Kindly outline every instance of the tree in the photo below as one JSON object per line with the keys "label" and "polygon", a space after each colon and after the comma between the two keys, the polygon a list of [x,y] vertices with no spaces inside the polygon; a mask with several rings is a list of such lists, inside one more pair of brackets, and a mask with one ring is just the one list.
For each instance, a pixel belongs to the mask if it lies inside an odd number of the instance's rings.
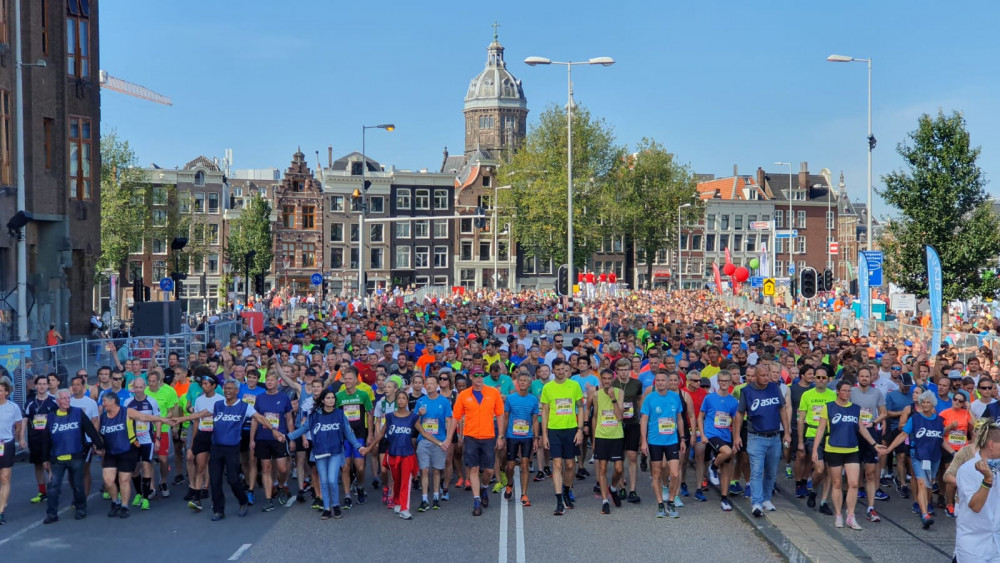
{"label": "tree", "polygon": [[[271,206],[265,199],[258,195],[251,199],[231,226],[226,251],[227,258],[233,266],[234,273],[243,276],[247,273],[244,271],[246,257],[251,250],[256,252],[255,258],[251,264],[249,273],[251,277],[257,274],[265,274],[270,270],[274,256],[273,247],[274,243],[270,220]],[[250,284],[250,279],[245,281]]]}
{"label": "tree", "polygon": [[697,186],[689,167],[677,163],[674,156],[653,140],[644,138],[639,144],[635,153],[627,156],[614,168],[611,181],[603,185],[599,201],[599,210],[603,219],[605,234],[616,236],[625,235],[625,253],[631,253],[632,247],[637,246],[646,252],[646,278],[650,288],[652,283],[653,258],[659,249],[676,249],[678,243],[673,224],[681,205],[691,204],[681,212],[688,223],[701,216],[704,210],[701,201],[696,192]]}
{"label": "tree", "polygon": [[885,254],[884,270],[890,281],[908,291],[925,297],[928,293],[924,245],[932,245],[942,260],[943,298],[945,302],[977,296],[994,297],[1000,288],[1000,283],[995,276],[982,276],[981,270],[995,267],[1000,251],[1000,220],[994,212],[984,187],[987,182],[976,162],[981,151],[980,147],[972,147],[963,116],[957,112],[947,116],[940,110],[936,119],[924,113],[918,120],[918,128],[908,134],[908,140],[897,145],[897,151],[904,159],[907,169],[883,176],[884,188],[878,192],[889,204],[900,210],[902,216],[889,221],[879,243]]}
{"label": "tree", "polygon": [[145,180],[145,172],[137,166],[137,159],[128,142],[119,137],[116,130],[112,129],[101,137],[101,255],[97,263],[97,275],[109,269],[119,272],[124,277],[130,250],[138,246],[142,241],[148,208],[142,205],[136,205],[134,201],[137,191]]}
{"label": "tree", "polygon": [[[498,192],[504,218],[512,224],[514,238],[518,241],[522,254],[554,259],[557,264],[565,263],[567,254],[567,122],[565,109],[553,104],[540,115],[539,122],[527,135],[522,148],[499,167],[497,181],[512,187]],[[611,128],[601,119],[593,119],[588,109],[574,108],[572,123],[573,146],[574,260],[578,271],[600,245],[601,237],[597,205],[599,193],[624,150],[615,145]]]}

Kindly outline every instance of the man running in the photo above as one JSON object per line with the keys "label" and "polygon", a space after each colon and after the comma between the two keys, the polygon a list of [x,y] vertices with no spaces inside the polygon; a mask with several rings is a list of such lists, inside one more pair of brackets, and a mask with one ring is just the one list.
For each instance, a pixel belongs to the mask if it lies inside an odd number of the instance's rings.
{"label": "man running", "polygon": [[[623,428],[625,452],[628,462],[628,489],[627,502],[635,504],[640,503],[640,498],[636,492],[636,484],[638,476],[638,452],[641,440],[640,419],[638,414],[641,409],[642,397],[642,385],[638,380],[631,377],[631,363],[627,358],[623,358],[614,363],[617,376],[613,386],[623,391],[622,407],[623,413]],[[622,477],[618,483],[611,483],[618,489],[620,497],[625,497],[625,480],[623,471]]]}
{"label": "man running", "polygon": [[[422,499],[417,512],[425,512],[429,509],[440,510],[440,497],[441,475],[445,467],[447,451],[453,435],[455,425],[451,416],[452,410],[450,401],[440,395],[437,375],[431,374],[425,377],[425,387],[427,394],[417,400],[416,407],[419,417],[417,428],[419,434],[416,454],[419,468],[421,472],[421,487]],[[428,498],[428,491],[431,484],[433,485],[432,505]]]}
{"label": "man running", "polygon": [[[656,517],[661,518],[668,516],[675,518],[679,517],[674,501],[679,492],[680,478],[680,460],[686,451],[686,444],[680,438],[684,431],[684,421],[682,415],[682,403],[679,394],[668,390],[668,378],[666,372],[660,371],[654,377],[653,386],[654,390],[645,396],[641,410],[641,451],[648,457],[652,472],[652,487],[658,502]],[[665,466],[669,473],[669,491],[665,491],[663,471]]]}
{"label": "man running", "polygon": [[614,373],[607,369],[600,373],[600,389],[592,389],[586,403],[594,406],[591,425],[595,437],[594,456],[597,461],[597,479],[602,500],[602,514],[610,514],[609,494],[617,507],[621,507],[621,498],[607,484],[607,467],[609,461],[613,463],[612,483],[618,483],[623,476],[624,434],[622,423],[624,415],[622,406],[623,396],[622,390],[613,387]]}
{"label": "man running", "polygon": [[132,478],[139,462],[140,450],[135,446],[136,436],[135,426],[137,421],[147,424],[165,421],[161,417],[152,415],[127,407],[122,407],[118,395],[114,393],[107,393],[102,396],[102,412],[98,427],[104,442],[105,451],[100,452],[102,459],[102,476],[106,493],[111,500],[111,507],[108,517],[129,518],[128,500],[132,490]]}
{"label": "man running", "polygon": [[[145,511],[150,509],[149,499],[153,497],[152,476],[152,463],[156,449],[160,439],[159,423],[151,423],[144,421],[137,421],[135,425],[135,436],[139,451],[139,476],[133,476],[133,484],[135,488],[136,494],[131,505]],[[156,401],[145,394],[146,380],[138,376],[132,382],[133,396],[122,403],[122,407],[155,417],[159,417],[161,412]]]}
{"label": "man running", "polygon": [[[851,388],[850,403],[860,406],[860,425],[869,433],[876,443],[880,443],[882,439],[882,424],[887,415],[886,401],[882,391],[871,386],[871,370],[866,367],[860,367],[857,374],[857,387]],[[858,455],[864,471],[865,484],[864,491],[859,492],[859,498],[867,498],[868,504],[866,514],[868,521],[880,523],[881,519],[874,507],[874,500],[889,501],[889,496],[879,488],[878,481],[879,456],[874,447],[870,446],[866,440],[860,440],[858,444],[859,448]]]}
{"label": "man running", "polygon": [[[483,508],[489,505],[489,492],[487,487],[481,484],[490,482],[495,461],[495,451],[498,445],[496,430],[498,423],[504,420],[504,403],[499,391],[484,384],[484,372],[471,373],[472,385],[459,393],[453,409],[453,419],[461,425],[463,438],[463,463],[468,468],[473,494],[473,516],[481,516]],[[480,479],[480,468],[483,474]]]}
{"label": "man running", "polygon": [[35,397],[26,404],[23,418],[27,422],[21,426],[26,434],[26,441],[29,451],[29,462],[34,465],[35,475],[38,487],[38,493],[29,501],[36,504],[47,500],[47,491],[46,484],[51,472],[51,466],[49,461],[50,437],[47,427],[49,419],[57,408],[56,401],[48,392],[49,387],[48,378],[42,374],[34,378],[35,392]]}
{"label": "man running", "polygon": [[521,472],[520,476],[522,492],[520,499],[522,506],[531,506],[527,491],[530,473],[529,466],[532,452],[538,449],[539,436],[539,419],[540,411],[538,398],[529,392],[532,384],[532,376],[526,370],[522,370],[517,377],[517,392],[509,395],[505,399],[505,408],[508,418],[506,430],[507,460],[505,468],[508,484],[505,488],[504,497],[508,500],[513,498],[514,468],[519,458]]}
{"label": "man running", "polygon": [[[181,416],[177,393],[172,387],[163,384],[163,374],[161,368],[150,369],[148,376],[148,385],[146,392],[158,405],[162,417],[168,419]],[[158,491],[161,497],[166,498],[170,496],[168,482],[170,469],[169,458],[171,439],[171,426],[167,424],[161,424],[159,438],[155,454],[159,463],[159,469],[160,479]]]}
{"label": "man running", "polygon": [[[362,445],[370,444],[374,432],[373,419],[373,406],[372,399],[370,394],[358,388],[358,370],[353,367],[347,367],[342,370],[341,380],[344,387],[336,393],[337,401],[337,406],[342,408],[356,438]],[[365,457],[348,442],[345,446],[345,458],[353,463],[356,474],[356,494],[359,506],[368,502],[364,486],[365,468]],[[341,474],[344,493],[344,509],[352,508],[351,489],[351,473],[349,465]]]}
{"label": "man running", "polygon": [[729,488],[732,471],[733,436],[732,427],[738,408],[738,400],[729,394],[729,389],[733,381],[730,371],[720,371],[716,380],[719,389],[705,397],[698,415],[698,424],[701,434],[707,441],[708,446],[714,455],[709,468],[709,480],[715,485],[720,487],[721,499],[721,509],[728,512],[732,510],[732,506],[728,499]]}
{"label": "man running", "polygon": [[558,516],[565,514],[567,508],[573,508],[575,500],[571,490],[574,476],[574,459],[579,453],[579,447],[583,440],[584,405],[581,387],[576,383],[569,380],[571,366],[565,361],[557,357],[552,363],[555,379],[545,384],[540,397],[542,421],[542,446],[549,449],[553,472],[552,479],[557,501],[554,514]]}
{"label": "man running", "polygon": [[[79,408],[90,418],[96,428],[99,423],[99,409],[97,403],[87,394],[86,377],[87,379],[86,370],[81,370],[71,380],[71,406]],[[87,454],[84,460],[83,470],[84,474],[84,490],[86,495],[89,496],[92,482],[90,471],[93,450],[88,450]],[[89,436],[87,439],[89,445]]]}
{"label": "man running", "polygon": [[[836,400],[836,393],[827,387],[829,380],[828,372],[825,367],[815,368],[814,381],[815,387],[802,393],[799,405],[797,430],[799,434],[798,447],[798,455],[808,456],[813,450],[815,439],[822,442],[823,436],[817,436],[816,431],[819,424],[824,406],[829,402]],[[813,468],[812,481],[813,490],[808,495],[807,506],[814,509],[816,505],[817,490],[821,490],[819,512],[833,516],[833,512],[827,503],[830,492],[830,482],[825,479],[826,472],[823,461],[824,457],[824,448],[817,448],[818,460],[814,459],[812,464]]]}
{"label": "man running", "polygon": [[[262,512],[270,512],[276,508],[273,501],[274,487],[278,488],[277,495],[279,504],[284,504],[290,500],[290,494],[282,484],[286,482],[289,472],[289,453],[287,443],[276,438],[276,434],[259,424],[254,416],[251,425],[251,446],[254,450],[256,457],[261,463],[261,472],[266,500]],[[273,370],[269,370],[265,379],[266,392],[257,397],[254,410],[262,414],[270,426],[277,429],[277,433],[283,436],[295,428],[291,400],[287,394],[279,392],[278,383],[279,375]],[[272,463],[276,470],[272,472]]]}

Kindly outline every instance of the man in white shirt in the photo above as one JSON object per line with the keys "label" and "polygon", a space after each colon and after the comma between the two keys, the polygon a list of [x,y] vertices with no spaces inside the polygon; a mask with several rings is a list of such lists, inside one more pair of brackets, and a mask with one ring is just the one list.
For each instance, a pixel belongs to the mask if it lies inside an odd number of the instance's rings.
{"label": "man in white shirt", "polygon": [[[87,379],[88,373],[84,370],[80,370],[71,380],[71,392],[70,405],[81,409],[94,425],[97,429],[99,426],[99,410],[96,401],[87,394]],[[84,459],[83,473],[84,477],[84,486],[85,494],[89,496],[91,485],[90,463],[91,463],[92,452],[88,450],[87,456]],[[90,443],[90,438],[85,436],[86,443]]]}
{"label": "man in white shirt", "polygon": [[[892,355],[886,354],[882,356],[878,372],[878,377],[872,381],[871,385],[882,392],[883,396],[887,396],[890,392],[898,390],[899,386],[891,378],[893,363]],[[901,376],[901,365],[899,373]]]}
{"label": "man in white shirt", "polygon": [[981,417],[988,405],[997,401],[993,397],[995,383],[985,377],[976,385],[980,395],[978,399],[971,403],[969,408],[973,417],[977,419]]}
{"label": "man in white shirt", "polygon": [[958,498],[956,509],[956,524],[955,557],[959,563],[972,562],[1000,562],[997,531],[1000,526],[1000,490],[992,491],[995,474],[986,461],[1000,459],[1000,429],[990,427],[986,442],[975,456],[960,467],[956,475]]}
{"label": "man in white shirt", "polygon": [[552,340],[553,348],[546,353],[544,357],[544,363],[551,368],[552,366],[552,361],[561,353],[565,353],[564,346],[564,335],[557,333],[550,336]]}

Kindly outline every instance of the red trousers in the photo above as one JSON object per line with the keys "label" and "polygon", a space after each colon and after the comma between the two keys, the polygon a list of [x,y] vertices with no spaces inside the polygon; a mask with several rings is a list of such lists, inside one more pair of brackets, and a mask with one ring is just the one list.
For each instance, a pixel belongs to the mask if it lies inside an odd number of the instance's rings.
{"label": "red trousers", "polygon": [[410,492],[412,485],[412,479],[417,472],[418,464],[417,459],[415,455],[402,456],[394,456],[388,455],[385,457],[392,475],[393,485],[393,503],[403,511],[409,511]]}

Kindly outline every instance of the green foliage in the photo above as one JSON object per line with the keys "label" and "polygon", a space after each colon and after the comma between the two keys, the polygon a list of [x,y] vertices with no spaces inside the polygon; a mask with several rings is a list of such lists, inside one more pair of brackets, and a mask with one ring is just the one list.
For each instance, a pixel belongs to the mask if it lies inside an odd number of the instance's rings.
{"label": "green foliage", "polygon": [[[513,187],[499,192],[500,204],[505,219],[510,221],[522,253],[536,255],[543,259],[552,258],[556,264],[565,263],[567,254],[567,121],[565,109],[553,104],[540,115],[539,122],[527,135],[522,148],[500,167],[498,181]],[[601,243],[598,206],[602,190],[624,150],[616,145],[612,129],[601,119],[593,119],[588,109],[578,108],[573,111],[572,131],[574,226],[574,259],[577,268],[582,267]]]}
{"label": "green foliage", "polygon": [[271,205],[264,199],[258,195],[251,200],[231,226],[226,251],[227,258],[234,267],[234,273],[245,275],[244,268],[245,258],[251,250],[256,250],[256,255],[250,269],[250,277],[262,273],[266,274],[270,270],[274,255],[274,241],[270,223]]}
{"label": "green foliage", "polygon": [[908,140],[899,144],[896,149],[906,163],[906,171],[895,171],[882,177],[885,188],[878,193],[890,204],[901,211],[901,217],[889,221],[879,243],[885,254],[885,271],[890,281],[910,292],[923,296],[928,295],[924,245],[932,245],[942,260],[943,301],[976,297],[994,297],[1000,289],[1000,281],[995,277],[984,278],[979,271],[984,268],[993,268],[1000,253],[1000,220],[994,212],[984,187],[986,182],[976,161],[981,151],[979,147],[972,147],[964,118],[957,112],[947,116],[940,110],[935,119],[925,113],[919,118],[917,130],[908,133]]}
{"label": "green foliage", "polygon": [[120,139],[115,129],[111,129],[101,137],[101,254],[96,265],[98,274],[108,269],[116,271],[124,275],[130,249],[138,246],[143,237],[144,229],[149,209],[133,203],[133,198],[144,182],[144,173],[137,165],[137,159],[127,140]]}

